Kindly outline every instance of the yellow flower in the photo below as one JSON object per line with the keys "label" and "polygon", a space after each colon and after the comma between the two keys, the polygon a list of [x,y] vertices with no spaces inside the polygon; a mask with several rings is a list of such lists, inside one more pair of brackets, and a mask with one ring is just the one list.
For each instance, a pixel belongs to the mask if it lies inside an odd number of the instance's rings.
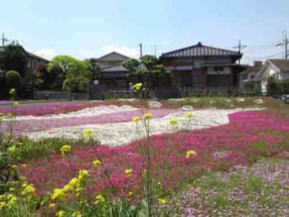
{"label": "yellow flower", "polygon": [[195,155],[197,154],[195,150],[188,150],[186,153],[186,158],[189,158],[193,156],[197,156]]}
{"label": "yellow flower", "polygon": [[185,116],[189,118],[195,115],[196,114],[192,112],[188,112],[184,114]]}
{"label": "yellow flower", "polygon": [[93,203],[97,204],[105,201],[105,198],[101,195],[97,195],[96,197],[96,201]]}
{"label": "yellow flower", "polygon": [[14,95],[16,93],[16,89],[15,88],[11,88],[9,91],[10,96],[11,95]]}
{"label": "yellow flower", "polygon": [[75,211],[72,216],[75,217],[82,217],[82,215],[80,211]]}
{"label": "yellow flower", "polygon": [[56,215],[58,217],[64,217],[66,213],[65,212],[64,210],[59,210]]}
{"label": "yellow flower", "polygon": [[133,174],[133,169],[125,169],[125,173],[127,176],[131,176],[132,172]]}
{"label": "yellow flower", "polygon": [[17,197],[11,194],[8,194],[7,197],[8,201],[9,200],[6,204],[8,208],[11,208],[17,203],[18,199]]}
{"label": "yellow flower", "polygon": [[97,168],[101,165],[101,161],[100,160],[96,160],[92,162],[92,164],[94,168]]}
{"label": "yellow flower", "polygon": [[178,120],[176,119],[170,119],[169,122],[171,126],[174,126],[178,124]]}
{"label": "yellow flower", "polygon": [[136,116],[137,117],[133,117],[132,120],[132,121],[136,123],[140,121],[140,117]]}
{"label": "yellow flower", "polygon": [[92,135],[93,133],[93,129],[84,129],[83,131],[83,135],[86,137],[88,137]]}
{"label": "yellow flower", "polygon": [[48,207],[50,208],[54,208],[56,206],[55,203],[50,203]]}
{"label": "yellow flower", "polygon": [[26,164],[22,164],[21,166],[22,168],[26,168],[28,166]]}
{"label": "yellow flower", "polygon": [[152,114],[150,113],[146,113],[143,115],[144,119],[148,119],[152,118]]}
{"label": "yellow flower", "polygon": [[129,193],[128,191],[128,195],[130,198],[133,194],[134,193],[130,191]]}
{"label": "yellow flower", "polygon": [[80,181],[81,180],[87,177],[88,175],[89,177],[89,174],[87,170],[80,170],[79,173],[78,178],[79,176]]}
{"label": "yellow flower", "polygon": [[71,146],[69,145],[65,145],[61,147],[60,151],[62,155],[63,156],[67,153],[71,151]]}
{"label": "yellow flower", "polygon": [[51,197],[53,200],[60,198],[58,199],[63,199],[65,195],[64,191],[60,188],[55,188],[53,194],[52,193]]}
{"label": "yellow flower", "polygon": [[8,204],[5,202],[0,202],[0,209],[6,206]]}
{"label": "yellow flower", "polygon": [[142,83],[137,83],[132,87],[136,90],[139,91],[142,87]]}
{"label": "yellow flower", "polygon": [[14,153],[16,151],[16,147],[17,146],[13,145],[11,146],[6,150],[10,153]]}
{"label": "yellow flower", "polygon": [[14,107],[17,107],[19,104],[16,100],[14,103],[13,101],[11,105]]}
{"label": "yellow flower", "polygon": [[15,114],[11,112],[8,112],[7,115],[8,118],[11,118],[15,116]]}
{"label": "yellow flower", "polygon": [[158,199],[159,203],[164,204],[168,203],[167,202],[167,200],[163,199]]}
{"label": "yellow flower", "polygon": [[24,188],[21,193],[22,195],[33,194],[36,190],[32,184],[23,184],[22,187]]}

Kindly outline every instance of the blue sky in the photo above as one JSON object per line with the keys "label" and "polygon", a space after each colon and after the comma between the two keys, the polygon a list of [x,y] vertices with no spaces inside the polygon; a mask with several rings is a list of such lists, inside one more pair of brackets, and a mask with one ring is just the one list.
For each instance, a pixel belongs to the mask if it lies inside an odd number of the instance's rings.
{"label": "blue sky", "polygon": [[[254,60],[277,54],[282,52],[282,48],[274,46],[282,40],[282,30],[289,30],[289,0],[241,0],[237,1],[231,0],[148,0],[144,1],[132,0],[25,0],[10,0],[1,2],[0,25],[0,32],[4,32],[7,38],[11,40],[16,40],[27,49],[45,57],[50,58],[58,54],[66,54],[81,58],[97,57],[111,51],[115,50],[134,57],[138,57],[138,43],[143,42],[145,54],[158,54],[175,49],[195,44],[200,41],[204,44],[231,49],[237,45],[239,39],[248,46],[244,51],[243,63],[250,63]],[[276,58],[283,56],[278,54]]]}

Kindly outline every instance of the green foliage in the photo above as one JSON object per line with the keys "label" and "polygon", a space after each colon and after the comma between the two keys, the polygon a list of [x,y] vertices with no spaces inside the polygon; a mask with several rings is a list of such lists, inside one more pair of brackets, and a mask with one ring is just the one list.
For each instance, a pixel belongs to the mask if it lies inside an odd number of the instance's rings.
{"label": "green foliage", "polygon": [[221,194],[216,194],[218,195],[214,196],[211,198],[212,202],[216,204],[216,206],[227,206],[231,203],[230,202],[227,195],[223,193],[219,193]]}
{"label": "green foliage", "polygon": [[146,88],[153,86],[156,87],[158,79],[163,76],[169,76],[171,72],[165,69],[164,65],[163,65],[157,57],[150,55],[145,55],[139,60],[134,59],[130,59],[124,62],[123,66],[128,69],[129,73],[129,75],[134,82],[142,82]]}
{"label": "green foliage", "polygon": [[248,180],[246,187],[247,191],[252,192],[259,192],[263,189],[264,183],[263,179],[259,177],[253,176],[251,176]]}
{"label": "green foliage", "polygon": [[279,80],[274,79],[274,77],[271,77],[268,82],[268,91],[269,95],[276,96],[285,94],[289,94],[289,79]]}
{"label": "green foliage", "polygon": [[83,92],[87,90],[88,75],[89,63],[86,61],[81,61],[73,57],[72,57],[65,55],[61,55],[54,57],[48,65],[48,71],[51,72],[57,72],[58,74],[58,78],[56,82],[55,80],[55,84],[62,84],[62,89],[71,91],[79,92]]}
{"label": "green foliage", "polygon": [[3,69],[7,71],[12,70],[19,72],[21,77],[24,77],[27,63],[28,61],[27,55],[24,50],[18,43],[14,42],[12,42],[12,43],[6,46],[5,47],[3,53],[2,51],[2,55]]}
{"label": "green foliage", "polygon": [[18,89],[21,87],[21,78],[20,74],[16,71],[10,70],[5,73],[5,78],[6,82],[9,87],[9,88],[13,88]]}

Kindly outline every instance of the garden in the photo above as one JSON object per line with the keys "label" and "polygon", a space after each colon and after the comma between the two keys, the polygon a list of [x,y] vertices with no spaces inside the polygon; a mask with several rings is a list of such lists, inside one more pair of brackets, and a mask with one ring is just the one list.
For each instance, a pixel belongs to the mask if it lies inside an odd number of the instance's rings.
{"label": "garden", "polygon": [[17,102],[12,100],[0,102],[0,172],[0,216],[7,217],[39,217],[82,217],[91,216],[102,217],[183,216],[187,217],[200,216],[289,216],[289,194],[289,106],[269,97],[195,97],[158,101],[135,99],[122,99],[107,101],[74,101],[70,102],[26,101]]}

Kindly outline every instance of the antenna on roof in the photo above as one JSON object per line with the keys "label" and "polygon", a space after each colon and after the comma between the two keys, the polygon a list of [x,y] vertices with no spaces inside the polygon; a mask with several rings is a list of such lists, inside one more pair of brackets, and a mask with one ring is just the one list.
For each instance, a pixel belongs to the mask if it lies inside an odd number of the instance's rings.
{"label": "antenna on roof", "polygon": [[5,46],[5,42],[6,42],[10,41],[6,38],[5,37],[4,33],[2,33],[2,40],[1,38],[2,42],[2,46],[4,47]]}
{"label": "antenna on roof", "polygon": [[283,42],[276,45],[277,47],[280,46],[284,46],[285,52],[285,59],[288,59],[288,46],[289,42],[287,32],[285,29],[282,33],[283,35]]}
{"label": "antenna on roof", "polygon": [[[234,49],[238,49],[238,53],[240,53],[241,55],[242,50],[246,48],[248,46],[243,44],[242,43],[240,39],[238,45],[234,47]],[[239,60],[239,65],[240,63],[240,58]]]}

